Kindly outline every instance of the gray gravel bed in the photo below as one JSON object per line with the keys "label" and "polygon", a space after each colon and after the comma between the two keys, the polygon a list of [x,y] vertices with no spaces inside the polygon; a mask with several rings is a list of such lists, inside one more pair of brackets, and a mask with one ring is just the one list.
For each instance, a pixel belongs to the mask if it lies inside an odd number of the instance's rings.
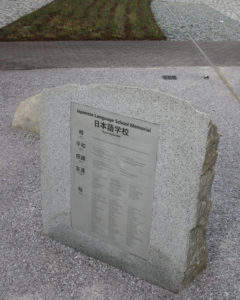
{"label": "gray gravel bed", "polygon": [[191,35],[194,40],[201,41],[222,41],[233,40],[240,41],[240,22],[231,18],[204,4],[182,3],[164,2],[160,0],[157,0],[152,3],[152,10],[156,21],[165,34],[168,40],[190,40],[188,33]]}
{"label": "gray gravel bed", "polygon": [[12,22],[27,14],[28,14],[53,1],[54,0],[0,0],[0,28],[3,27]]}
{"label": "gray gravel bed", "polygon": [[[168,1],[167,2],[180,3],[186,3],[193,4],[200,3],[205,4],[211,7],[216,10],[217,10],[223,14],[228,16],[231,17],[231,18],[239,21],[240,19],[240,4],[239,0],[166,0]],[[164,1],[166,2],[165,0],[161,0]]]}
{"label": "gray gravel bed", "polygon": [[[238,299],[240,292],[239,276],[240,272],[239,252],[240,246],[239,220],[240,210],[239,203],[240,189],[240,106],[211,69],[207,67],[169,68],[88,69],[67,69],[24,71],[6,71],[0,73],[0,181],[0,263],[1,267],[0,284],[0,300],[30,300],[107,299],[119,300],[185,299],[193,300],[204,299]],[[12,130],[10,127],[14,112],[19,102],[32,95],[39,93],[42,89],[68,83],[86,84],[91,83],[113,83],[157,89],[188,100],[198,109],[208,113],[216,124],[221,135],[215,180],[214,180],[212,197],[213,203],[207,235],[208,268],[194,280],[192,284],[179,295],[175,295],[165,290],[150,284],[92,258],[88,257],[42,235],[40,180],[40,167],[39,140],[38,136],[20,131]],[[235,74],[239,82],[240,68],[221,68],[228,73]],[[162,79],[162,75],[177,75],[178,80],[169,82]],[[203,80],[203,74],[209,74],[210,80]]]}

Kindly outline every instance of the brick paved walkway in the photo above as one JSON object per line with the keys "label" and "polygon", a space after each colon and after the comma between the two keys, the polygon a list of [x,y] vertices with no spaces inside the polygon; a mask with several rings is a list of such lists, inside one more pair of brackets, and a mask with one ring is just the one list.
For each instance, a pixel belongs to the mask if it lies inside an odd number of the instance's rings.
{"label": "brick paved walkway", "polygon": [[[107,67],[148,67],[171,66],[208,66],[207,62],[191,41],[183,42],[145,41],[61,41],[59,42],[0,42],[0,70],[21,70],[53,68],[83,68],[92,67],[96,68]],[[203,50],[215,65],[222,66],[240,66],[240,42],[204,42],[199,44]]]}

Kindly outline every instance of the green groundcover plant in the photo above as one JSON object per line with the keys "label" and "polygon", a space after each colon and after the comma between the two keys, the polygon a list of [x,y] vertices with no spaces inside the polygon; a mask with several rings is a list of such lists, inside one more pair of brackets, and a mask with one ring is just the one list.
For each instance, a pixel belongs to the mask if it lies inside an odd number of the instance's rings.
{"label": "green groundcover plant", "polygon": [[152,0],[54,0],[54,1],[34,12],[21,18],[18,20],[0,29],[0,40],[5,41],[28,40],[162,40],[166,38],[157,25],[152,14],[150,6]]}

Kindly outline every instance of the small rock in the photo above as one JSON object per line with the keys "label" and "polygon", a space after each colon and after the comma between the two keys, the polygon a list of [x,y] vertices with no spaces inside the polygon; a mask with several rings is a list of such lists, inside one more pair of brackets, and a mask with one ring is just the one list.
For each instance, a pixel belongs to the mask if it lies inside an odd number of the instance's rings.
{"label": "small rock", "polygon": [[12,124],[12,128],[18,128],[40,134],[39,117],[39,112],[40,100],[39,95],[35,95],[23,101],[21,101],[14,115],[14,116]]}

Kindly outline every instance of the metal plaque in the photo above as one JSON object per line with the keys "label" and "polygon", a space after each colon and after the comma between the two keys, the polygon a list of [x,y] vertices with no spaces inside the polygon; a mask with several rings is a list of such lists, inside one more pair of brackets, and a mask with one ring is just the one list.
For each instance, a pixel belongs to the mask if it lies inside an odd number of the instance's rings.
{"label": "metal plaque", "polygon": [[158,139],[159,133],[159,125],[83,105],[71,102],[71,109],[71,222],[73,228],[124,250],[147,260],[152,216],[152,207]]}

